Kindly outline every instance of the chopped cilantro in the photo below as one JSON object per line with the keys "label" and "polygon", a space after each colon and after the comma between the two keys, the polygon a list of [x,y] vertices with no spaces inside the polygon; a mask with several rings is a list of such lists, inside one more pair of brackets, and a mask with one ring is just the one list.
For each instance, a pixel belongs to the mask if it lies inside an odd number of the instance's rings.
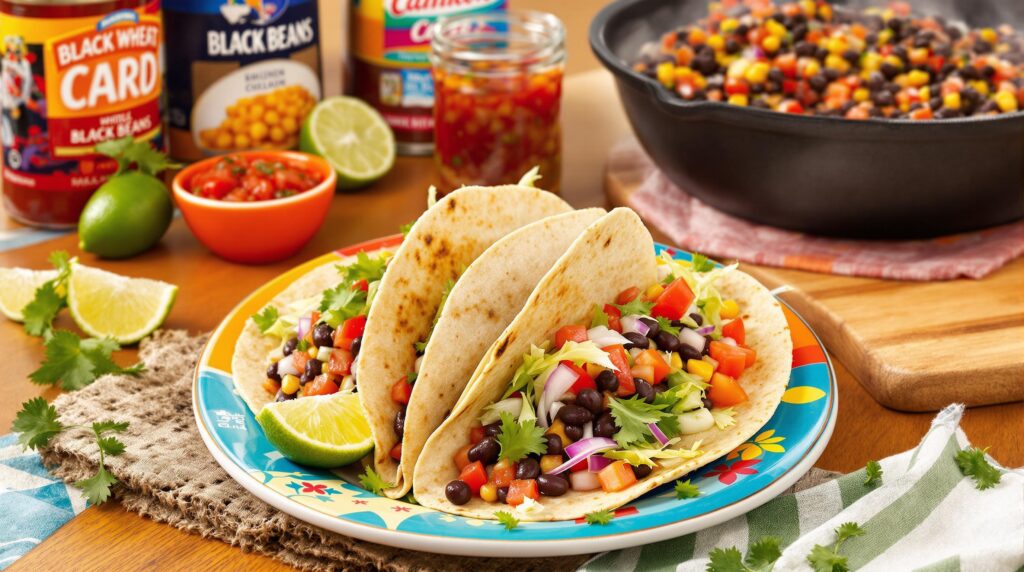
{"label": "chopped cilantro", "polygon": [[694,272],[700,272],[698,273],[708,272],[714,269],[715,263],[707,258],[705,255],[698,253],[694,253],[692,259],[691,265]]}
{"label": "chopped cilantro", "polygon": [[609,325],[609,319],[607,314],[603,310],[601,306],[595,304],[590,324],[590,328],[601,326],[608,327]]}
{"label": "chopped cilantro", "polygon": [[260,312],[252,315],[251,317],[253,321],[259,329],[261,333],[266,333],[276,322],[279,317],[279,313],[276,307],[272,306],[268,306]]}
{"label": "chopped cilantro", "polygon": [[647,423],[657,423],[669,414],[661,410],[666,406],[662,404],[648,404],[636,395],[629,399],[609,398],[608,403],[617,426],[621,428],[612,436],[621,447],[626,448],[631,444],[647,440],[647,436],[652,434]]}
{"label": "chopped cilantro", "polygon": [[980,449],[974,447],[957,452],[955,457],[955,461],[963,474],[974,479],[977,490],[984,490],[995,486],[1000,483],[1002,475],[1000,471],[989,463],[985,458],[986,449]]}
{"label": "chopped cilantro", "polygon": [[848,572],[847,557],[839,553],[842,544],[850,538],[863,535],[865,531],[856,522],[846,522],[835,528],[836,540],[832,547],[815,544],[806,560],[816,572]]}
{"label": "chopped cilantro", "polygon": [[415,222],[411,222],[402,225],[398,228],[403,236],[407,236],[412,227],[414,223]]}
{"label": "chopped cilantro", "polygon": [[357,289],[352,289],[349,284],[342,283],[333,288],[324,291],[318,308],[322,315],[322,319],[333,327],[336,327],[346,320],[362,313],[366,305],[367,293]]}
{"label": "chopped cilantro", "polygon": [[382,254],[375,257],[371,257],[364,252],[359,252],[356,256],[356,261],[346,266],[337,265],[337,269],[343,278],[344,284],[347,287],[364,278],[367,282],[373,282],[381,279],[386,269],[388,258],[387,254]]}
{"label": "chopped cilantro", "polygon": [[874,460],[869,460],[865,468],[866,476],[864,483],[867,486],[872,487],[881,484],[883,473],[880,463]]}
{"label": "chopped cilantro", "polygon": [[541,454],[546,451],[547,445],[544,436],[544,428],[536,426],[535,420],[528,420],[520,424],[508,412],[500,412],[501,430],[497,437],[500,448],[500,458],[515,462],[533,453]]}
{"label": "chopped cilantro", "polygon": [[386,482],[371,466],[367,466],[364,472],[360,477],[360,484],[367,490],[380,496],[386,488],[387,489],[394,487],[394,483]]}
{"label": "chopped cilantro", "polygon": [[736,547],[713,549],[709,554],[710,561],[707,567],[707,572],[767,572],[773,569],[774,564],[781,556],[781,542],[778,537],[766,536],[751,544],[745,559]]}
{"label": "chopped cilantro", "polygon": [[680,327],[672,325],[672,321],[664,317],[659,316],[656,319],[659,325],[660,330],[668,333],[674,336],[678,336],[680,332]]}
{"label": "chopped cilantro", "polygon": [[497,511],[493,514],[508,532],[516,528],[520,522],[513,514],[507,511]]}
{"label": "chopped cilantro", "polygon": [[655,303],[643,301],[639,296],[628,303],[620,305],[618,304],[614,305],[621,311],[622,316],[635,315],[649,315]]}
{"label": "chopped cilantro", "polygon": [[689,479],[685,481],[681,480],[676,480],[675,487],[676,498],[682,500],[696,498],[701,494],[697,486],[691,483]]}
{"label": "chopped cilantro", "polygon": [[36,291],[33,299],[22,309],[25,331],[30,335],[48,337],[51,331],[53,321],[61,309],[66,306],[66,298],[64,293],[71,271],[71,267],[76,259],[70,259],[68,253],[64,251],[55,251],[50,254],[49,261],[58,273],[56,277],[43,283]]}
{"label": "chopped cilantro", "polygon": [[90,384],[97,378],[106,374],[118,374],[137,375],[143,371],[143,366],[139,364],[126,368],[119,367],[111,358],[112,352],[120,349],[117,343],[109,339],[82,339],[70,331],[56,330],[45,343],[45,360],[39,368],[30,374],[31,381],[38,384],[60,385],[64,390],[77,390]]}
{"label": "chopped cilantro", "polygon": [[585,520],[588,524],[595,525],[606,525],[613,519],[614,513],[612,510],[607,509],[603,510],[595,511],[585,515]]}

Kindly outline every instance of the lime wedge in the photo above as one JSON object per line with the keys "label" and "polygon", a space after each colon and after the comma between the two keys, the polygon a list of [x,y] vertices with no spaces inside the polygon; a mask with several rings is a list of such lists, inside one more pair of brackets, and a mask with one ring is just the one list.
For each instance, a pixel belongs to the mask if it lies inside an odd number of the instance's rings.
{"label": "lime wedge", "polygon": [[315,106],[303,124],[300,139],[300,150],[324,157],[334,168],[338,177],[338,186],[343,189],[352,189],[372,183],[386,174],[393,165],[395,157],[395,142],[393,133],[381,115],[375,110],[359,99],[339,96],[325,99]]}
{"label": "lime wedge", "polygon": [[41,271],[16,268],[0,268],[0,311],[8,318],[15,321],[23,321],[23,309],[34,297],[36,291],[43,283],[56,277],[58,272],[54,270]]}
{"label": "lime wedge", "polygon": [[76,264],[73,267],[68,285],[68,307],[73,318],[82,330],[94,337],[109,337],[123,345],[135,343],[159,327],[165,320],[176,298],[178,286],[155,280],[129,278],[105,271]]}
{"label": "lime wedge", "polygon": [[373,449],[372,434],[358,395],[353,393],[340,393],[331,395],[303,397],[287,401],[269,403],[257,414],[257,420],[263,428],[268,439],[284,456],[298,463],[315,467],[332,468],[350,464],[360,459]]}

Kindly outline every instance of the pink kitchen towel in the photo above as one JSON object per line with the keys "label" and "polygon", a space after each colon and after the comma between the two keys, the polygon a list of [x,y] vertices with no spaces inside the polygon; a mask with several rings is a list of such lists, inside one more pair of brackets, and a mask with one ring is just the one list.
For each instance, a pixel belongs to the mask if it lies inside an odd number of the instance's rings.
{"label": "pink kitchen towel", "polygon": [[903,280],[925,281],[954,279],[963,277],[979,279],[993,272],[1024,253],[1024,222],[927,240],[903,241],[867,241],[818,237],[749,222],[721,212],[689,195],[669,181],[651,162],[633,139],[614,147],[609,162],[610,168],[617,170],[627,169],[641,174],[643,182],[630,199],[632,208],[681,247],[719,258],[734,259],[757,264],[833,274]]}

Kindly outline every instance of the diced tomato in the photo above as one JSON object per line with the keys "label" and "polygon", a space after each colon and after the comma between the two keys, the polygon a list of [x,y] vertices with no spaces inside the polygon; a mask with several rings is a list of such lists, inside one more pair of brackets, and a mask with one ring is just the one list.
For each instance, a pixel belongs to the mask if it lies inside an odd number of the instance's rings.
{"label": "diced tomato", "polygon": [[356,291],[360,291],[367,292],[369,284],[366,279],[359,279],[352,284],[351,289]]}
{"label": "diced tomato", "polygon": [[710,342],[709,355],[718,362],[717,371],[725,375],[735,378],[740,376],[746,367],[745,363],[747,359],[746,354],[737,347],[718,341]]}
{"label": "diced tomato", "polygon": [[756,350],[745,346],[740,346],[738,349],[744,352],[745,358],[745,368],[749,368],[755,364],[756,360]]}
{"label": "diced tomato", "polygon": [[626,289],[619,293],[616,298],[616,304],[623,305],[627,304],[635,299],[640,293],[640,288],[634,286]]}
{"label": "diced tomato", "polygon": [[598,474],[598,479],[604,492],[615,492],[620,491],[634,484],[637,480],[635,474],[630,466],[624,461],[619,460],[614,462],[603,469]]}
{"label": "diced tomato", "polygon": [[487,473],[481,461],[476,461],[470,463],[461,469],[458,479],[467,484],[470,488],[473,495],[477,495],[480,489],[487,481]]}
{"label": "diced tomato", "polygon": [[400,461],[402,454],[402,443],[398,441],[392,448],[389,452],[389,456],[396,461]]}
{"label": "diced tomato", "polygon": [[194,193],[207,198],[220,199],[225,196],[237,186],[237,181],[233,178],[209,178],[200,185],[194,187]]}
{"label": "diced tomato", "polygon": [[412,391],[412,385],[408,383],[407,376],[402,376],[391,388],[391,397],[394,402],[402,404],[408,404]]}
{"label": "diced tomato", "polygon": [[619,382],[619,386],[616,393],[620,397],[627,397],[635,393],[635,386],[632,374],[631,374],[627,352],[622,345],[615,345],[602,348],[609,356],[610,360],[616,368],[615,374]]}
{"label": "diced tomato", "polygon": [[460,471],[470,464],[468,457],[468,452],[473,446],[473,444],[467,444],[456,452],[453,459],[457,467]]}
{"label": "diced tomato", "polygon": [[570,389],[573,394],[588,388],[596,390],[596,384],[594,380],[583,367],[577,366],[568,360],[564,360],[559,363],[569,368],[579,376]]}
{"label": "diced tomato", "polygon": [[276,395],[280,388],[280,384],[274,380],[268,378],[264,382],[262,386],[268,393],[272,395]]}
{"label": "diced tomato", "polygon": [[589,459],[584,459],[569,467],[570,472],[577,472],[589,470]]}
{"label": "diced tomato", "polygon": [[490,481],[494,483],[499,488],[507,486],[515,479],[516,463],[509,461],[503,458],[494,465],[491,472]]}
{"label": "diced tomato", "polygon": [[294,366],[300,373],[304,372],[306,364],[310,358],[307,352],[296,350],[291,353]]}
{"label": "diced tomato", "polygon": [[652,380],[654,373],[653,367],[648,365],[634,364],[630,371],[634,379],[634,384],[636,379],[643,379],[649,383],[653,383]]}
{"label": "diced tomato", "polygon": [[664,317],[673,320],[677,320],[681,318],[694,300],[695,296],[683,278],[674,281],[661,293],[652,309],[652,315],[656,317]]}
{"label": "diced tomato", "polygon": [[367,319],[365,315],[360,315],[346,320],[340,327],[335,330],[334,337],[334,345],[336,347],[349,350],[354,339],[362,337],[364,332]]}
{"label": "diced tomato", "polygon": [[471,443],[475,444],[480,442],[484,438],[485,434],[485,428],[481,425],[476,425],[471,428],[470,433],[470,437]]}
{"label": "diced tomato", "polygon": [[609,304],[605,304],[603,308],[604,313],[607,315],[609,324],[608,323],[608,328],[617,332],[622,333],[622,328],[620,319],[621,317],[621,311],[613,305]]}
{"label": "diced tomato", "polygon": [[737,344],[742,345],[745,343],[745,327],[742,318],[736,318],[722,326],[722,332],[723,336],[731,338],[737,342]]}
{"label": "diced tomato", "polygon": [[512,506],[517,506],[523,503],[526,498],[530,498],[536,501],[540,499],[539,488],[535,479],[528,479],[526,480],[513,480],[509,486],[508,492],[506,496],[506,503]]}
{"label": "diced tomato", "polygon": [[726,93],[730,95],[741,94],[749,94],[750,88],[749,84],[742,79],[739,78],[727,77],[724,87]]}
{"label": "diced tomato", "polygon": [[568,341],[580,342],[587,341],[588,337],[586,327],[582,325],[566,325],[559,329],[555,335],[555,345],[558,350]]}
{"label": "diced tomato", "polygon": [[327,395],[332,394],[337,392],[339,388],[334,375],[328,374],[322,374],[315,377],[313,381],[304,386],[304,396]]}
{"label": "diced tomato", "polygon": [[352,353],[346,349],[335,348],[331,352],[327,367],[327,371],[332,374],[338,376],[344,376],[351,373],[351,366],[354,359]]}
{"label": "diced tomato", "polygon": [[710,387],[707,391],[707,396],[711,401],[714,407],[728,407],[740,404],[748,400],[748,396],[738,382],[733,378],[717,371],[712,377]]}
{"label": "diced tomato", "polygon": [[652,377],[647,379],[653,384],[661,383],[670,372],[671,368],[665,361],[663,357],[657,350],[652,349],[648,349],[643,351],[634,358],[634,364],[637,365],[650,367],[652,371]]}

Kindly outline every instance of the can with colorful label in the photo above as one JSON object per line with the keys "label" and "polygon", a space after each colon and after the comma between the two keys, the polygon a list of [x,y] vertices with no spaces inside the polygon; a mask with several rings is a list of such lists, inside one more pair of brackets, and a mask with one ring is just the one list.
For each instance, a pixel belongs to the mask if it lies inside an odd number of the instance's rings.
{"label": "can with colorful label", "polygon": [[321,96],[317,0],[164,0],[164,22],[168,39],[166,82],[168,98],[168,131],[171,156],[181,161],[193,161],[212,155],[246,149],[287,149],[297,146],[302,121]]}
{"label": "can with colorful label", "polygon": [[161,89],[161,39],[160,0],[0,0],[0,141],[3,151],[3,192],[5,209],[11,216],[28,224],[47,227],[69,227],[75,225],[88,198],[117,168],[116,162],[95,152],[96,143],[128,136],[162,147]]}
{"label": "can with colorful label", "polygon": [[437,18],[472,13],[481,13],[506,9],[506,0],[353,0],[351,21],[353,94],[376,108],[395,132],[398,153],[409,155],[431,154],[433,148],[433,114],[434,88],[429,59],[431,29]]}

